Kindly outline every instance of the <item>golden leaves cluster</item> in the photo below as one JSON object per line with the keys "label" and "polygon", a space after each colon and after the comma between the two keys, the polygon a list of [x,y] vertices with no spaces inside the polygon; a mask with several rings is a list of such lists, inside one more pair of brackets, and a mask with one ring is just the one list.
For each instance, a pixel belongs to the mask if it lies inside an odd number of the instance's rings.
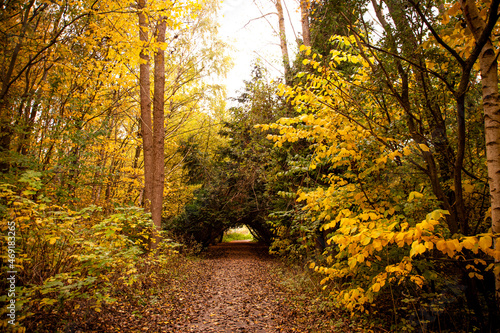
{"label": "golden leaves cluster", "polygon": [[[283,118],[272,124],[257,126],[263,131],[271,131],[268,137],[278,147],[306,139],[313,154],[309,168],[316,171],[323,166],[321,174],[327,185],[313,189],[299,189],[296,200],[303,205],[303,210],[311,221],[321,221],[323,230],[330,232],[328,243],[333,249],[322,264],[311,263],[310,268],[326,276],[320,283],[330,290],[336,301],[350,310],[367,311],[377,294],[390,284],[410,284],[420,289],[426,282],[426,277],[417,271],[414,264],[424,258],[447,258],[459,261],[463,259],[465,252],[476,256],[476,260],[467,266],[471,276],[482,279],[478,265],[486,265],[485,271],[499,271],[500,267],[481,258],[500,260],[500,250],[492,247],[497,234],[484,233],[473,236],[451,235],[444,220],[448,212],[437,208],[437,202],[430,191],[412,191],[405,193],[396,189],[401,186],[401,178],[390,171],[430,152],[433,147],[390,134],[387,129],[403,119],[402,111],[396,107],[389,109],[392,113],[384,119],[383,113],[368,92],[374,89],[373,67],[376,61],[355,37],[335,36],[330,40],[335,46],[328,61],[313,53],[308,46],[299,47],[304,57],[302,63],[309,70],[298,73],[296,86],[280,85],[280,92],[300,115],[290,118]],[[424,220],[416,221],[406,207],[414,207],[421,212],[425,210],[430,211]],[[460,33],[463,38],[455,38],[457,48],[463,47],[462,52],[467,52],[468,44],[462,31]],[[337,281],[351,281],[358,278],[357,282],[340,284]]]}

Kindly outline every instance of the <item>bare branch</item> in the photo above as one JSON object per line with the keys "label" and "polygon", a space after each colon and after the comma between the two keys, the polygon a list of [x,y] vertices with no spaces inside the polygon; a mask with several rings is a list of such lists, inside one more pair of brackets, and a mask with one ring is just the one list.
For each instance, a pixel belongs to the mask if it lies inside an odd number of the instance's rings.
{"label": "bare branch", "polygon": [[277,13],[273,12],[265,14],[264,14],[261,16],[260,17],[249,20],[243,27],[242,29],[246,28],[251,22],[264,18],[267,16],[272,15],[278,15]]}

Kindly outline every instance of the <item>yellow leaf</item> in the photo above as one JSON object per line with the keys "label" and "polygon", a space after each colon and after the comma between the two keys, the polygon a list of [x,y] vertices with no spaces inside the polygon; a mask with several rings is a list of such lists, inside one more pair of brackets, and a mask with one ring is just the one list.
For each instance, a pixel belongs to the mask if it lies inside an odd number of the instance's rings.
{"label": "yellow leaf", "polygon": [[54,237],[49,239],[49,243],[52,245],[56,243],[56,241],[61,237]]}
{"label": "yellow leaf", "polygon": [[419,192],[412,191],[409,196],[408,201],[409,202],[413,201],[414,198],[422,198],[423,196],[423,194]]}
{"label": "yellow leaf", "polygon": [[485,265],[487,264],[486,261],[483,260],[478,258],[476,258],[475,257],[474,262],[477,266],[477,264]]}
{"label": "yellow leaf", "polygon": [[[465,249],[473,250],[475,247],[477,243],[477,238],[475,237],[465,237],[462,243],[463,247],[467,248]],[[476,252],[474,253],[477,253],[477,249],[476,247]]]}
{"label": "yellow leaf", "polygon": [[440,240],[436,243],[436,247],[439,251],[444,252],[445,252],[445,251],[447,247],[446,241],[444,240]]}
{"label": "yellow leaf", "polygon": [[479,239],[479,245],[482,250],[485,251],[490,248],[491,248],[492,244],[492,238],[489,236],[484,236]]}
{"label": "yellow leaf", "polygon": [[348,260],[348,264],[350,269],[352,270],[356,266],[357,262],[355,257],[350,257]]}
{"label": "yellow leaf", "polygon": [[424,282],[423,278],[419,276],[413,276],[409,278],[411,279],[410,280],[416,284],[420,287],[422,287]]}
{"label": "yellow leaf", "polygon": [[370,243],[371,239],[369,236],[367,236],[363,238],[360,243],[364,246],[365,246]]}
{"label": "yellow leaf", "polygon": [[477,279],[482,280],[483,280],[483,276],[480,274],[473,272],[471,272],[467,274],[470,276],[468,277],[472,278],[476,277]]}
{"label": "yellow leaf", "polygon": [[395,238],[396,244],[397,242],[398,247],[403,247],[404,245],[404,240],[406,233],[398,233]]}
{"label": "yellow leaf", "polygon": [[373,241],[373,245],[374,249],[378,251],[382,250],[383,247],[381,241],[377,239],[374,239]]}
{"label": "yellow leaf", "polygon": [[356,260],[359,262],[363,262],[365,260],[365,256],[363,254],[359,254],[356,256]]}
{"label": "yellow leaf", "polygon": [[446,243],[446,247],[452,251],[461,251],[461,247],[457,239],[453,239],[451,240],[447,240]]}
{"label": "yellow leaf", "polygon": [[377,292],[379,291],[381,287],[380,283],[375,283],[372,287],[373,292]]}
{"label": "yellow leaf", "polygon": [[429,152],[430,150],[428,146],[424,144],[419,144],[419,146],[422,151]]}
{"label": "yellow leaf", "polygon": [[423,244],[419,243],[418,244],[417,241],[413,242],[411,251],[410,252],[410,257],[414,257],[412,256],[417,255],[424,253],[426,250],[426,246]]}

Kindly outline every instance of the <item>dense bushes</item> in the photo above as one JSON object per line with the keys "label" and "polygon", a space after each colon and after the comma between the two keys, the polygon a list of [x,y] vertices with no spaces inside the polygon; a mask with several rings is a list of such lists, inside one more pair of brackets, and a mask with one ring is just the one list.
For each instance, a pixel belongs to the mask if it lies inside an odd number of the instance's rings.
{"label": "dense bushes", "polygon": [[[5,184],[0,185],[2,229],[2,273],[9,271],[16,271],[16,319],[17,327],[24,327],[31,331],[38,329],[49,331],[56,326],[71,321],[71,312],[77,310],[88,314],[89,320],[100,311],[105,304],[115,302],[117,294],[150,278],[149,274],[152,267],[160,269],[167,264],[168,258],[174,254],[176,245],[167,239],[163,239],[154,251],[150,251],[151,239],[155,231],[149,216],[142,209],[134,207],[117,208],[115,213],[107,216],[103,215],[101,208],[92,206],[76,211],[52,203],[45,195],[39,173],[27,172],[21,177],[17,186]],[[15,257],[8,258],[8,228],[11,224],[15,226]],[[1,298],[2,306],[2,318],[6,316],[6,305],[10,300],[5,293]],[[7,290],[5,278],[2,282],[2,290]],[[7,323],[2,321],[5,329]]]}

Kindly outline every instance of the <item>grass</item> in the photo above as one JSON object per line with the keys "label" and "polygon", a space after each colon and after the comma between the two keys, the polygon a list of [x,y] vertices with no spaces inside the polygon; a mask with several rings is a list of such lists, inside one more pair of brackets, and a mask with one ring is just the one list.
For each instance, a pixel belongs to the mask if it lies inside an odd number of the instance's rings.
{"label": "grass", "polygon": [[246,226],[241,227],[237,228],[232,228],[225,232],[223,238],[222,242],[229,242],[237,240],[253,240],[253,236],[252,235]]}

